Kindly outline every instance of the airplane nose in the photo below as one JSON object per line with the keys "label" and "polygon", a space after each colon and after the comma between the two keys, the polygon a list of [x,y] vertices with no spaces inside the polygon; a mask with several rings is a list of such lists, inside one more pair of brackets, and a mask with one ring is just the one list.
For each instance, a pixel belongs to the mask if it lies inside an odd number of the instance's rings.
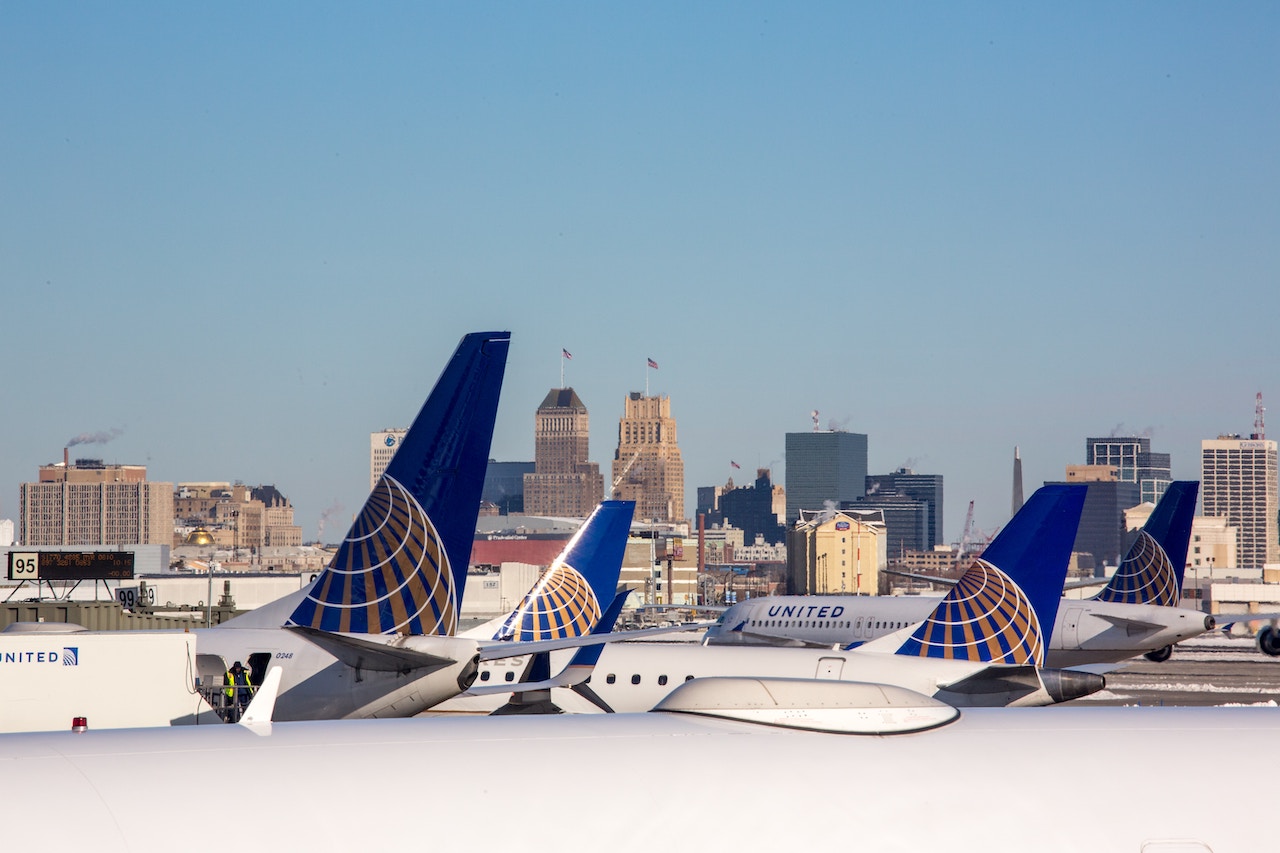
{"label": "airplane nose", "polygon": [[1040,669],[1040,676],[1047,692],[1055,703],[1067,701],[1089,695],[1103,689],[1106,683],[1105,677],[1099,674],[1070,670]]}
{"label": "airplane nose", "polygon": [[1204,620],[1205,630],[1207,631],[1211,631],[1215,628],[1216,624],[1215,618],[1211,615],[1206,615]]}

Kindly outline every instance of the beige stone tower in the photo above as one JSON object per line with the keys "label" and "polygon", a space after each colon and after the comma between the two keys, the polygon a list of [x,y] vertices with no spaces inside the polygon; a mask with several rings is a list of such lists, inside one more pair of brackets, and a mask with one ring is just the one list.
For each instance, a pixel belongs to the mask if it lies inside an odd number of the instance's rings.
{"label": "beige stone tower", "polygon": [[646,396],[632,391],[626,400],[624,413],[619,426],[619,441],[612,472],[613,498],[636,501],[635,517],[639,520],[678,522],[684,521],[684,466],[677,442],[676,423],[670,412],[670,398],[665,396]]}
{"label": "beige stone tower", "polygon": [[584,517],[590,514],[603,497],[603,477],[597,464],[589,461],[589,416],[586,407],[572,388],[551,389],[535,413],[535,472],[524,475],[524,512],[529,515]]}

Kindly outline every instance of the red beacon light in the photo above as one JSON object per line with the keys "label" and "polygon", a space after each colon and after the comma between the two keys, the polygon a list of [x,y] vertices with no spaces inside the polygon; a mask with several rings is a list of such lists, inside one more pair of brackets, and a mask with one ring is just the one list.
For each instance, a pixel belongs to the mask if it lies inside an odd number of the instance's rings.
{"label": "red beacon light", "polygon": [[82,733],[87,731],[87,718],[83,716],[77,716],[73,718],[72,731],[78,733]]}

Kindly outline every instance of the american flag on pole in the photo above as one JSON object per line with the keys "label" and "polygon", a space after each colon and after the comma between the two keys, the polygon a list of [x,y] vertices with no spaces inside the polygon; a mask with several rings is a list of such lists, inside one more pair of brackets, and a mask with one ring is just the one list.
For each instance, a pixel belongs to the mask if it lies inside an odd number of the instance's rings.
{"label": "american flag on pole", "polygon": [[730,464],[732,468],[736,469],[740,469],[741,466],[737,463],[736,462],[731,460]]}
{"label": "american flag on pole", "polygon": [[658,363],[651,358],[647,358],[647,364],[648,368],[655,369],[659,369]]}
{"label": "american flag on pole", "polygon": [[566,349],[562,348],[562,357],[567,360],[572,360],[572,354]]}

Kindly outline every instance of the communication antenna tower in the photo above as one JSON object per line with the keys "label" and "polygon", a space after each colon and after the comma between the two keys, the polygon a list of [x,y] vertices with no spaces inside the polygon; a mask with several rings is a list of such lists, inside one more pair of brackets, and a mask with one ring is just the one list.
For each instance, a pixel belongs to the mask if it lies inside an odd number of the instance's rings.
{"label": "communication antenna tower", "polygon": [[820,431],[819,422],[819,410],[812,410],[811,415],[813,426],[813,432],[817,432]]}
{"label": "communication antenna tower", "polygon": [[1255,412],[1254,431],[1251,437],[1254,440],[1265,440],[1265,408],[1262,401],[1262,393],[1258,392],[1256,396]]}

